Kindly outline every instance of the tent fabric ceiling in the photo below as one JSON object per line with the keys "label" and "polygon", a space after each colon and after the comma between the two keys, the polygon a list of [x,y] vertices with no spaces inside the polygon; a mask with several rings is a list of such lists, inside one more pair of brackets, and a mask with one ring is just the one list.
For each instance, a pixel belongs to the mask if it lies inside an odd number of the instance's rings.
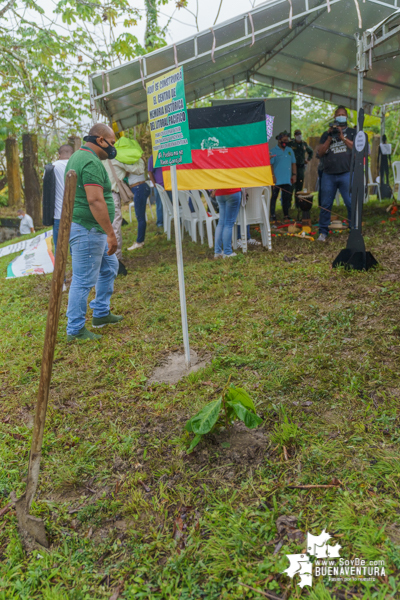
{"label": "tent fabric ceiling", "polygon": [[[186,97],[189,102],[236,84],[248,81],[260,82],[289,91],[302,93],[334,103],[343,103],[354,110],[357,96],[356,43],[354,34],[372,30],[369,40],[382,36],[382,29],[375,27],[386,19],[392,24],[383,29],[386,34],[400,23],[395,0],[292,0],[293,14],[290,16],[290,3],[286,0],[271,0],[243,14],[174,45],[168,46],[108,71],[92,74],[89,78],[92,108],[106,116],[122,130],[147,121],[147,106],[145,82],[172,69],[177,65],[184,67]],[[374,105],[386,104],[400,98],[400,64],[393,60],[400,41],[398,36],[389,38],[383,43],[370,49],[370,68],[364,79],[364,105],[367,110]],[[362,28],[356,10],[358,5]]]}

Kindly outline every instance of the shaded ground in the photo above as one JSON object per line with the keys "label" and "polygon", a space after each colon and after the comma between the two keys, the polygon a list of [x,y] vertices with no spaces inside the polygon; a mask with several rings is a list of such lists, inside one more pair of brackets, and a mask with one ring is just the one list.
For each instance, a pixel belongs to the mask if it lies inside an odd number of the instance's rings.
{"label": "shaded ground", "polygon": [[[399,312],[400,284],[399,221],[389,221],[384,203],[366,206],[366,244],[381,264],[377,270],[362,274],[330,270],[330,263],[345,244],[346,235],[336,233],[326,246],[290,237],[273,237],[273,253],[258,248],[229,261],[214,261],[210,249],[184,241],[189,330],[192,347],[200,357],[211,356],[211,363],[174,384],[148,383],[151,372],[172,352],[182,352],[178,288],[174,245],[157,234],[151,221],[145,249],[124,256],[130,275],[116,281],[112,310],[125,316],[121,325],[105,330],[101,343],[67,345],[65,333],[66,294],[63,298],[42,464],[41,484],[32,512],[45,518],[52,551],[26,557],[21,550],[13,509],[0,518],[0,599],[95,599],[115,597],[177,600],[265,598],[297,599],[363,598],[367,600],[398,597],[400,558],[399,451],[400,429],[398,408],[400,392],[398,365],[400,342]],[[35,277],[1,282],[0,453],[0,510],[7,505],[10,491],[23,492],[51,278]],[[325,528],[341,546],[344,559],[385,560],[387,574],[374,582],[328,582],[328,578],[314,577],[313,587],[299,588],[297,574],[292,581],[283,571],[290,566],[286,554],[301,553],[306,543],[275,524],[279,518],[317,536]],[[186,451],[192,437],[183,429],[188,418],[209,401],[218,398],[229,377],[251,394],[264,423],[258,430],[247,431],[243,426],[207,436],[189,456]],[[135,239],[132,225],[123,229],[125,247]],[[331,485],[326,488],[294,488],[311,485]],[[10,259],[0,259],[1,274]]]}

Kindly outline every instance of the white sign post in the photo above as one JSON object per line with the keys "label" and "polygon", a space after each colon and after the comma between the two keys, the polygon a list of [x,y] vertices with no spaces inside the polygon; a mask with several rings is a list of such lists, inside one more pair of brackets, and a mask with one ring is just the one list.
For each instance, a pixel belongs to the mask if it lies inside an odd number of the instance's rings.
{"label": "white sign post", "polygon": [[185,361],[187,369],[191,366],[191,359],[189,341],[183,260],[179,212],[179,205],[176,164],[187,164],[192,162],[187,111],[184,87],[183,68],[179,67],[147,83],[146,89],[149,119],[152,143],[154,167],[170,167],[177,260],[180,301]]}
{"label": "white sign post", "polygon": [[173,203],[175,236],[177,260],[179,289],[182,326],[185,357],[186,365],[188,369],[191,365],[190,350],[188,328],[186,300],[182,249],[181,234],[179,215],[179,206],[177,180],[176,165],[170,166]]}

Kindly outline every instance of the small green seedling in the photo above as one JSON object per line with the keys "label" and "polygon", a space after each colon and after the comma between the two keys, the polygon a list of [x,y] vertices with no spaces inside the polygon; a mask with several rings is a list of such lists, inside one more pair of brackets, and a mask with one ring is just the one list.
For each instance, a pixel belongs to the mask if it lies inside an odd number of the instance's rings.
{"label": "small green seedling", "polygon": [[238,419],[244,422],[248,428],[255,428],[263,422],[261,418],[256,415],[255,407],[252,399],[244,389],[232,386],[225,388],[222,396],[217,400],[213,401],[208,404],[187,422],[185,429],[189,432],[195,434],[187,453],[191,453],[200,441],[202,436],[223,426],[228,427],[232,425],[234,421]]}

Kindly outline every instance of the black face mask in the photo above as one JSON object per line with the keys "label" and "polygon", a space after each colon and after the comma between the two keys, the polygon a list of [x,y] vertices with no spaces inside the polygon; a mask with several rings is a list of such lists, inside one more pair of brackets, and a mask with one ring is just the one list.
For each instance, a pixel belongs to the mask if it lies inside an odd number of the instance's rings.
{"label": "black face mask", "polygon": [[287,146],[287,142],[281,142],[281,147],[284,148]]}
{"label": "black face mask", "polygon": [[115,158],[117,154],[117,149],[111,144],[106,141],[108,140],[103,140],[109,145],[105,148],[101,146],[101,145],[97,143],[97,137],[88,135],[83,138],[85,142],[89,142],[94,144],[98,146],[104,150],[107,154],[109,159],[111,160]]}

